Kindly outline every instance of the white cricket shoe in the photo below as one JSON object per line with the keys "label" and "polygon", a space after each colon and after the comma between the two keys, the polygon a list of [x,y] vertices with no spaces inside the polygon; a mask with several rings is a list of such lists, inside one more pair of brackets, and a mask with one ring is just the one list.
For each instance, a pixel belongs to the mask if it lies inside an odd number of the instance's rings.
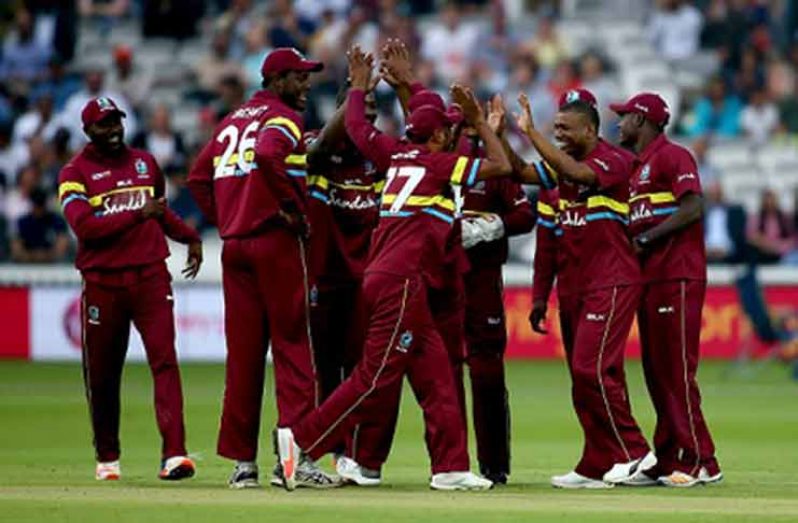
{"label": "white cricket shoe", "polygon": [[119,480],[121,476],[120,462],[118,460],[110,462],[96,462],[95,479],[101,481],[112,481]]}
{"label": "white cricket shoe", "polygon": [[644,457],[624,463],[615,463],[612,467],[603,477],[603,481],[614,484],[623,483],[630,480],[639,472],[648,470],[654,467],[657,463],[657,458],[653,452],[648,452]]}
{"label": "white cricket shoe", "polygon": [[276,436],[277,452],[282,474],[283,487],[288,491],[293,491],[296,487],[296,475],[300,460],[301,454],[301,450],[296,443],[294,437],[292,430],[289,428],[276,428]]}
{"label": "white cricket shoe", "polygon": [[565,489],[609,489],[614,487],[614,484],[605,482],[605,481],[593,479],[582,475],[574,471],[572,471],[564,475],[556,476],[551,476],[551,483],[553,487]]}
{"label": "white cricket shoe", "polygon": [[[253,463],[237,463],[228,481],[228,484],[231,489],[243,489],[260,488],[258,466]],[[280,486],[282,486],[282,482],[280,482]]]}
{"label": "white cricket shoe", "polygon": [[620,483],[625,486],[636,487],[644,487],[657,486],[660,484],[657,479],[655,479],[649,476],[643,471],[639,471],[628,480]]}
{"label": "white cricket shoe", "polygon": [[180,480],[193,477],[196,471],[196,466],[193,460],[186,456],[173,456],[163,461],[161,469],[159,473],[159,478],[163,480]]}
{"label": "white cricket shoe", "polygon": [[688,488],[703,484],[708,484],[720,482],[723,477],[721,472],[713,476],[709,475],[705,467],[701,467],[697,476],[693,476],[680,471],[673,471],[670,475],[660,477],[659,482],[667,487],[678,488]]}
{"label": "white cricket shoe", "polygon": [[361,467],[356,461],[345,456],[341,456],[336,461],[336,471],[340,478],[346,482],[361,486],[379,486],[381,483],[381,477],[379,471],[375,471]]}
{"label": "white cricket shoe", "polygon": [[430,483],[430,487],[435,490],[449,491],[464,490],[488,490],[494,485],[491,481],[476,475],[471,472],[466,471],[464,472],[450,472],[434,474]]}

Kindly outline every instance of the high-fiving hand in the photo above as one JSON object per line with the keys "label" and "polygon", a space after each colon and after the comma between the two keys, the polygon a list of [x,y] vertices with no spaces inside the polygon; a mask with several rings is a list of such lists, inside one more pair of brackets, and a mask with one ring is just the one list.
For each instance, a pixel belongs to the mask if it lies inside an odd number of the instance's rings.
{"label": "high-fiving hand", "polygon": [[518,101],[521,108],[521,114],[516,113],[514,114],[518,127],[527,135],[531,134],[535,127],[528,97],[524,92],[519,95]]}
{"label": "high-fiving hand", "polygon": [[372,55],[363,51],[359,46],[355,45],[347,52],[350,84],[352,88],[368,90],[371,85],[371,79],[374,63],[374,59]]}
{"label": "high-fiving hand", "polygon": [[395,88],[400,85],[410,85],[414,80],[410,53],[404,42],[398,39],[389,39],[380,51],[380,74],[385,81],[390,85]]}
{"label": "high-fiving hand", "polygon": [[501,94],[495,94],[488,102],[488,111],[487,122],[492,131],[499,136],[503,134],[505,128],[506,116],[506,109]]}
{"label": "high-fiving hand", "polygon": [[460,84],[454,84],[451,88],[451,94],[454,103],[460,106],[466,121],[469,125],[475,127],[485,121],[485,117],[484,112],[471,89]]}

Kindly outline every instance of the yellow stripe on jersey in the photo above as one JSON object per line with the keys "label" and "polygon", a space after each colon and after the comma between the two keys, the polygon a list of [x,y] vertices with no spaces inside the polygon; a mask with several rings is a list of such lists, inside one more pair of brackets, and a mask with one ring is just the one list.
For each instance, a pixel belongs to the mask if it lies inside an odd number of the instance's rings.
{"label": "yellow stripe on jersey", "polygon": [[385,186],[386,180],[383,179],[376,182],[373,187],[375,192],[377,193],[381,193]]}
{"label": "yellow stripe on jersey", "polygon": [[275,117],[266,121],[263,125],[265,127],[271,125],[279,125],[284,127],[290,130],[297,140],[301,140],[301,133],[298,126],[294,122],[288,118],[284,117]]}
{"label": "yellow stripe on jersey", "polygon": [[308,185],[327,190],[330,187],[346,190],[361,191],[369,191],[367,192],[375,191],[375,184],[368,185],[340,183],[334,182],[321,175],[309,175],[307,181]]}
{"label": "yellow stripe on jersey", "polygon": [[100,206],[104,197],[127,192],[132,192],[144,190],[151,196],[154,196],[154,186],[133,186],[129,187],[119,188],[96,195],[89,198],[89,204],[94,207]]}
{"label": "yellow stripe on jersey", "polygon": [[543,202],[539,201],[537,203],[537,213],[548,216],[555,216],[556,213],[553,207]]}
{"label": "yellow stripe on jersey", "polygon": [[[405,204],[411,206],[428,207],[433,205],[437,205],[448,210],[454,211],[455,205],[453,200],[442,195],[437,195],[435,196],[410,196],[407,200]],[[383,196],[382,201],[383,204],[391,204],[395,201],[397,194],[388,194]]]}
{"label": "yellow stripe on jersey", "polygon": [[305,167],[307,165],[306,156],[305,154],[292,154],[285,157],[285,164]]}
{"label": "yellow stripe on jersey", "polygon": [[462,185],[466,167],[469,161],[468,157],[461,156],[457,160],[450,179],[452,183],[458,185]]}
{"label": "yellow stripe on jersey", "polygon": [[59,195],[59,199],[62,199],[67,192],[73,192],[86,193],[86,188],[84,184],[77,182],[64,182],[59,185],[58,193]]}
{"label": "yellow stripe on jersey", "polygon": [[[255,157],[255,151],[251,149],[244,151],[244,161],[250,163],[254,161]],[[237,152],[231,155],[228,160],[227,166],[237,165],[239,161],[239,156]],[[216,167],[218,166],[221,160],[221,156],[215,156],[213,159],[213,166]]]}
{"label": "yellow stripe on jersey", "polygon": [[629,208],[628,204],[620,202],[611,198],[604,196],[589,196],[587,202],[588,209],[599,207],[606,207],[616,212],[623,214],[629,214]]}
{"label": "yellow stripe on jersey", "polygon": [[635,202],[644,199],[649,199],[652,204],[667,203],[671,203],[676,201],[676,199],[672,192],[659,192],[657,193],[640,194],[630,198],[630,202]]}

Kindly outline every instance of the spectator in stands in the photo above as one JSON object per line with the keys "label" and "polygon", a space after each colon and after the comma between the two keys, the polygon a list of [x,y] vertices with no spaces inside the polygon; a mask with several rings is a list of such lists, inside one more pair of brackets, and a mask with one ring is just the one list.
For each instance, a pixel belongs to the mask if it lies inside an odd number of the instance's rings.
{"label": "spectator in stands", "polygon": [[239,76],[228,76],[222,78],[217,88],[218,99],[214,105],[216,119],[218,121],[224,118],[228,113],[237,108],[246,101],[246,91],[244,85]]}
{"label": "spectator in stands", "polygon": [[103,36],[107,36],[120,19],[127,14],[130,8],[130,0],[78,0],[78,9],[81,16],[94,20],[99,24],[100,31]]}
{"label": "spectator in stands", "polygon": [[196,36],[198,22],[202,17],[205,11],[205,0],[143,0],[142,13],[142,33],[145,38],[156,37],[162,37],[182,41]]}
{"label": "spectator in stands", "polygon": [[706,203],[704,216],[706,252],[708,263],[715,264],[742,263],[746,258],[746,217],[744,209],[740,205],[728,203],[725,199],[719,179],[709,182],[705,189]]}
{"label": "spectator in stands", "polygon": [[[32,164],[28,164],[20,170],[17,176],[15,185],[11,190],[7,192],[4,205],[8,226],[13,229],[20,218],[31,211],[31,203],[30,198],[33,191],[39,187],[42,178],[41,173],[36,166]],[[11,229],[10,233],[15,232]]]}
{"label": "spectator in stands", "polygon": [[[779,105],[780,128],[785,132],[792,134],[798,134],[798,72],[795,73],[795,86],[793,92],[780,100]],[[798,207],[796,211],[798,214]]]}
{"label": "spectator in stands", "polygon": [[315,26],[311,21],[301,18],[294,8],[292,0],[275,0],[271,6],[268,15],[271,22],[269,30],[269,42],[272,48],[285,47],[294,47],[304,52],[308,49],[310,39],[315,31]]}
{"label": "spectator in stands", "polygon": [[186,151],[182,135],[172,129],[170,110],[165,104],[157,104],[152,111],[148,128],[140,133],[134,138],[132,143],[134,147],[145,149],[154,156],[158,165],[165,170],[186,169]]}
{"label": "spectator in stands", "polygon": [[741,108],[741,103],[738,97],[727,93],[726,87],[721,77],[713,77],[708,83],[705,96],[698,100],[693,109],[693,121],[687,125],[687,132],[689,136],[694,137],[709,135],[724,138],[732,138],[739,135],[739,124]]}
{"label": "spectator in stands", "polygon": [[775,264],[780,262],[783,256],[795,248],[795,240],[791,220],[780,207],[776,193],[769,189],[764,189],[762,194],[759,212],[752,217],[747,228],[747,239],[752,248],[752,253],[756,262],[763,264]]}
{"label": "spectator in stands", "polygon": [[106,80],[107,90],[122,94],[136,111],[140,114],[144,109],[154,83],[154,75],[152,69],[139,66],[135,61],[133,49],[126,45],[116,45],[113,51],[113,71]]}
{"label": "spectator in stands", "polygon": [[229,57],[229,51],[230,37],[228,33],[223,31],[216,31],[212,37],[210,52],[206,55],[196,64],[194,71],[199,88],[206,100],[212,98],[222,78],[229,76],[237,76],[243,79],[244,73],[237,61],[233,60]]}
{"label": "spectator in stands", "polygon": [[543,16],[540,20],[536,31],[533,37],[522,45],[524,48],[532,53],[541,67],[547,70],[553,70],[560,63],[567,58],[567,51],[564,44],[557,33],[555,22],[553,18],[549,16]]}
{"label": "spectator in stands", "polygon": [[700,37],[703,24],[703,16],[698,9],[685,0],[660,0],[655,11],[652,15],[647,29],[647,33],[653,45],[659,54],[667,61],[672,61],[686,59],[695,55],[699,48]]}
{"label": "spectator in stands", "polygon": [[378,45],[379,30],[376,24],[369,20],[365,9],[358,7],[353,7],[347,17],[335,18],[331,10],[326,12],[322,19],[322,24],[310,43],[310,48],[315,58],[325,63],[325,69],[329,63],[343,67],[345,63],[345,52],[352,44],[358,44],[365,52],[376,53]]}
{"label": "spectator in stands", "polygon": [[168,187],[167,193],[169,202],[169,208],[176,212],[184,221],[184,222],[198,231],[202,231],[206,226],[203,214],[197,205],[186,184],[187,178],[187,172],[185,167],[181,168],[170,168],[165,170]]}
{"label": "spectator in stands", "polygon": [[524,93],[528,96],[530,101],[533,117],[537,126],[545,133],[551,132],[556,109],[557,99],[553,97],[546,84],[542,79],[536,59],[530,54],[517,59],[511,73],[509,83],[503,94],[505,100],[511,103],[518,99],[519,94]]}
{"label": "spectator in stands", "polygon": [[564,93],[570,90],[581,88],[581,82],[577,74],[574,64],[569,60],[562,60],[556,67],[548,83],[548,89],[555,100],[559,100]]}
{"label": "spectator in stands", "polygon": [[706,187],[710,184],[721,180],[723,174],[719,168],[710,160],[707,153],[710,146],[710,140],[706,137],[699,137],[690,145],[698,168],[698,171],[702,186]]}
{"label": "spectator in stands", "polygon": [[138,129],[138,122],[129,102],[125,96],[105,87],[105,71],[99,67],[87,70],[84,76],[84,87],[69,98],[64,109],[59,115],[60,125],[70,131],[70,145],[72,150],[76,151],[89,141],[83,131],[82,125],[81,112],[90,99],[98,97],[105,97],[113,99],[119,108],[126,113],[125,126],[126,135],[128,140],[135,135]]}
{"label": "spectator in stands", "polygon": [[51,263],[67,261],[70,244],[65,222],[61,216],[48,208],[48,196],[44,190],[37,188],[30,193],[31,210],[17,221],[15,234],[11,242],[11,256],[13,261],[20,263]]}
{"label": "spectator in stands", "polygon": [[59,127],[60,123],[54,113],[54,100],[51,93],[40,91],[33,100],[34,103],[32,108],[17,119],[14,126],[13,139],[15,143],[26,144],[32,137],[40,137],[49,142],[54,136]]}
{"label": "spectator in stands", "polygon": [[48,61],[53,50],[34,36],[34,22],[32,14],[26,9],[20,7],[16,14],[14,30],[7,35],[3,42],[2,54],[0,56],[0,82],[20,82],[26,84],[43,79],[46,75]]}
{"label": "spectator in stands", "polygon": [[735,71],[727,83],[733,86],[735,94],[745,102],[748,102],[753,93],[766,84],[765,69],[759,54],[752,46],[747,46],[742,52],[739,70]]}
{"label": "spectator in stands", "polygon": [[450,1],[445,4],[437,18],[425,32],[422,36],[421,57],[434,63],[435,71],[445,85],[463,79],[467,74],[469,66],[469,58],[475,51],[475,47],[480,35],[478,27],[470,23],[463,23],[457,6],[454,2]]}
{"label": "spectator in stands", "polygon": [[582,87],[593,93],[597,100],[597,104],[600,112],[602,132],[603,136],[609,136],[614,133],[615,123],[617,119],[609,108],[609,104],[618,98],[618,86],[605,73],[605,68],[604,63],[601,57],[595,53],[589,52],[581,57],[579,61],[579,71]]}
{"label": "spectator in stands", "polygon": [[0,185],[7,188],[11,187],[15,184],[17,176],[20,171],[29,161],[29,152],[26,144],[12,141],[13,123],[0,123]]}
{"label": "spectator in stands", "polygon": [[351,6],[353,0],[295,0],[294,7],[299,17],[317,25],[317,27],[328,13],[334,17],[339,17],[344,18]]}
{"label": "spectator in stands", "polygon": [[752,93],[749,103],[742,111],[740,119],[740,124],[744,134],[750,143],[758,147],[766,144],[778,128],[779,122],[779,115],[777,107],[771,100],[768,92],[763,86]]}
{"label": "spectator in stands", "polygon": [[64,61],[59,55],[53,55],[48,62],[48,71],[46,79],[34,86],[31,92],[31,96],[35,98],[40,92],[46,92],[52,94],[54,101],[54,107],[57,113],[63,110],[67,101],[70,97],[81,89],[82,85],[82,79],[80,74],[67,71]]}
{"label": "spectator in stands", "polygon": [[42,171],[42,186],[48,190],[51,194],[57,194],[58,176],[61,170],[72,158],[72,154],[69,146],[70,140],[70,134],[65,128],[59,128],[55,133],[52,139],[43,150],[42,159],[39,163]]}
{"label": "spectator in stands", "polygon": [[242,62],[247,87],[248,95],[261,88],[261,66],[265,57],[271,49],[267,44],[266,37],[266,26],[264,21],[259,21],[251,25],[246,35],[245,40],[246,50]]}

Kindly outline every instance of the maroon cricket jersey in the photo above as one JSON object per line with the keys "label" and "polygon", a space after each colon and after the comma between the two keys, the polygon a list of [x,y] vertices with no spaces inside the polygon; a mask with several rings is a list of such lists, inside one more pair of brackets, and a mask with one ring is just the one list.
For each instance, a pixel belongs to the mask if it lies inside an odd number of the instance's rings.
{"label": "maroon cricket jersey", "polygon": [[[685,148],[668,140],[664,133],[648,145],[641,155],[636,169],[630,181],[631,191],[630,232],[635,236],[648,230],[665,220],[678,209],[678,199],[689,193],[701,195],[702,191],[696,163],[689,151]],[[706,277],[706,259],[702,219],[693,223],[662,240],[655,243],[641,258],[643,280],[647,282],[683,279],[705,281]]]}
{"label": "maroon cricket jersey", "polygon": [[148,198],[161,198],[165,192],[164,177],[154,158],[146,151],[125,147],[119,155],[103,156],[91,142],[83,148],[60,172],[58,194],[65,217],[78,239],[76,266],[81,271],[118,269],[136,267],[162,261],[170,255],[164,234],[181,243],[190,243],[200,241],[199,235],[168,208],[162,219],[143,219],[140,211]]}
{"label": "maroon cricket jersey", "polygon": [[583,185],[561,180],[559,185],[560,207],[560,222],[563,233],[564,249],[574,249],[573,257],[579,260],[579,290],[589,290],[640,283],[640,267],[632,247],[628,232],[629,214],[629,182],[636,158],[630,153],[600,139],[596,146],[583,161],[596,173],[595,185]]}
{"label": "maroon cricket jersey", "polygon": [[201,151],[189,175],[188,184],[198,205],[210,222],[217,224],[221,238],[244,237],[259,232],[268,224],[279,220],[279,211],[306,213],[306,162],[302,137],[302,121],[298,114],[270,91],[260,90],[239,108],[231,112],[217,127],[211,140]]}
{"label": "maroon cricket jersey", "polygon": [[[314,166],[307,179],[308,191],[308,214],[311,226],[311,245],[313,272],[320,284],[332,284],[362,279],[365,268],[371,236],[379,218],[380,193],[382,189],[384,176],[376,170],[373,163],[356,154],[344,152],[331,154],[322,165]],[[310,133],[306,133],[306,143],[315,138]]]}
{"label": "maroon cricket jersey", "polygon": [[348,96],[346,116],[347,133],[361,152],[378,166],[387,166],[385,186],[382,193],[379,223],[373,235],[366,272],[381,272],[404,276],[423,275],[428,285],[438,288],[444,286],[447,255],[446,242],[451,233],[455,209],[452,190],[453,185],[469,186],[475,182],[481,160],[445,152],[430,152],[425,146],[407,143],[380,133],[365,117],[365,93],[361,90],[352,89]]}

